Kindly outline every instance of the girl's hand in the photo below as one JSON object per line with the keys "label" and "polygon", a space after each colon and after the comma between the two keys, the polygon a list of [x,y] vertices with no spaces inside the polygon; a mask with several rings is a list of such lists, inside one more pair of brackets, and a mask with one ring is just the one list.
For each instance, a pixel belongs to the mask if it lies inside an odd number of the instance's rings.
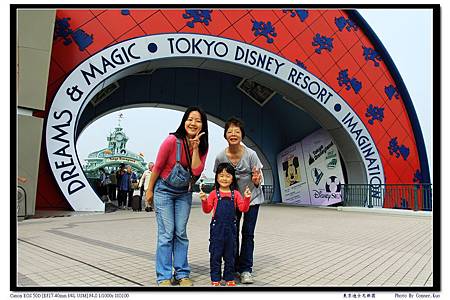
{"label": "girl's hand", "polygon": [[207,198],[206,194],[207,193],[203,192],[202,187],[202,185],[198,186],[200,187],[200,191],[199,196],[202,201],[205,201]]}
{"label": "girl's hand", "polygon": [[261,174],[260,169],[256,168],[258,167],[253,167],[252,172],[252,181],[257,188],[261,182]]}
{"label": "girl's hand", "polygon": [[194,150],[197,149],[198,149],[198,147],[200,143],[200,137],[206,133],[204,132],[199,133],[201,132],[199,132],[193,139],[189,139],[191,145]]}
{"label": "girl's hand", "polygon": [[246,188],[244,192],[244,197],[246,198],[250,198],[251,196],[251,192],[248,186],[246,186]]}

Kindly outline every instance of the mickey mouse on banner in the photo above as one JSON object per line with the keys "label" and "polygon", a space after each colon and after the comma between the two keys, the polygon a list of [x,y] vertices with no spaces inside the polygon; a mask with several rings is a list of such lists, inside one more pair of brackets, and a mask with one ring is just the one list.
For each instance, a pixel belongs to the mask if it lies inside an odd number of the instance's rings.
{"label": "mickey mouse on banner", "polygon": [[298,171],[299,163],[298,158],[297,156],[293,156],[289,158],[288,157],[287,161],[283,162],[282,167],[283,165],[283,170],[285,173],[285,187],[288,187],[300,182],[300,178],[299,169]]}

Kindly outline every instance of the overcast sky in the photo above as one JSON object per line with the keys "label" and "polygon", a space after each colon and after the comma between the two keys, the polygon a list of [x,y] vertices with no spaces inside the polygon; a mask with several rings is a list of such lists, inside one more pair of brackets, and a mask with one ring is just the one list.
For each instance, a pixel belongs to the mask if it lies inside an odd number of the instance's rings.
{"label": "overcast sky", "polygon": [[[401,75],[409,92],[420,122],[426,145],[431,175],[432,176],[432,76],[432,12],[428,10],[409,9],[405,10],[366,9],[358,10],[377,35],[389,53]],[[122,110],[124,117],[121,123],[126,133],[130,139],[127,145],[128,149],[137,153],[143,151],[146,162],[155,160],[159,146],[168,133],[176,130],[182,118],[182,112],[158,108],[135,108]],[[99,119],[83,131],[77,143],[77,150],[81,163],[92,152],[107,146],[106,138],[118,123],[118,116],[120,112],[116,112]],[[223,128],[209,122],[209,129],[210,147],[205,169],[205,174],[209,177],[213,177],[212,171],[215,155],[227,145],[223,135]]]}

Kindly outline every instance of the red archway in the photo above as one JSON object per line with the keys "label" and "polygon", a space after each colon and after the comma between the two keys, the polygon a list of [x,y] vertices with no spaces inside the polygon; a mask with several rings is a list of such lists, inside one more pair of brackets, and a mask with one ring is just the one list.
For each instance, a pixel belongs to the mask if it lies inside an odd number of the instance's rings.
{"label": "red archway", "polygon": [[[321,10],[297,10],[269,9],[247,10],[217,9],[197,11],[193,10],[136,9],[128,10],[112,9],[108,10],[58,10],[57,15],[48,86],[47,104],[44,119],[48,112],[54,95],[67,75],[82,61],[109,46],[131,38],[158,33],[196,33],[227,38],[260,47],[285,58],[314,74],[328,85],[346,101],[364,122],[375,142],[383,164],[386,183],[410,183],[427,181],[429,175],[420,132],[417,122],[411,115],[411,106],[408,95],[398,75],[393,72],[389,56],[373,37],[369,27],[356,13],[337,9]],[[46,153],[45,143],[43,143],[39,172],[38,193],[36,203],[36,209],[69,209],[50,174]]]}

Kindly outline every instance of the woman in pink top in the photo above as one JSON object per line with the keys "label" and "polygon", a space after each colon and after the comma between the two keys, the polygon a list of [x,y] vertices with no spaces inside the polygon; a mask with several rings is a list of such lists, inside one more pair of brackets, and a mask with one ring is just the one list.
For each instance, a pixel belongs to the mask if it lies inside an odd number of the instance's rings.
{"label": "woman in pink top", "polygon": [[[158,232],[156,256],[156,268],[157,282],[159,286],[169,286],[176,283],[182,286],[192,286],[193,282],[189,279],[190,271],[187,257],[189,241],[187,237],[186,227],[190,212],[192,201],[192,191],[190,187],[193,177],[199,177],[204,169],[208,148],[208,131],[206,114],[199,107],[190,107],[186,111],[177,130],[166,138],[161,145],[155,162],[146,194],[146,199],[150,204],[153,200],[158,227]],[[175,271],[172,275],[172,267]]]}

